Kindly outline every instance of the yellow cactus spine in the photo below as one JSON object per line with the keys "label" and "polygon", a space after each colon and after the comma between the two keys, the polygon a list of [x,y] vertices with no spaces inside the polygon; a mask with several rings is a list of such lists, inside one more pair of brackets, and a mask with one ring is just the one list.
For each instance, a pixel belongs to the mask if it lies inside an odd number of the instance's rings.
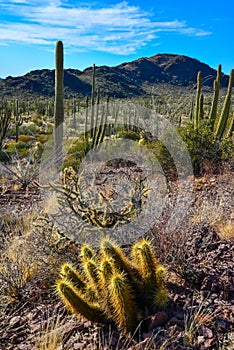
{"label": "yellow cactus spine", "polygon": [[86,290],[85,289],[85,283],[80,275],[74,268],[71,264],[67,263],[65,263],[62,265],[61,272],[61,276],[68,280],[69,281],[78,289],[82,291]]}
{"label": "yellow cactus spine", "polygon": [[143,296],[147,305],[153,304],[153,296],[155,291],[157,287],[156,275],[156,271],[157,261],[152,250],[150,242],[144,239],[133,246],[132,253],[134,263],[138,268],[139,273],[140,273],[143,284],[144,295]]}
{"label": "yellow cactus spine", "polygon": [[65,304],[69,310],[77,315],[81,315],[90,320],[94,322],[101,323],[106,323],[107,320],[98,305],[91,303],[82,296],[79,291],[74,288],[71,283],[65,280],[59,280],[56,284],[58,294]]}
{"label": "yellow cactus spine", "polygon": [[126,272],[124,273],[130,274],[132,270],[132,268],[131,264],[129,260],[124,254],[121,248],[118,246],[114,244],[109,240],[107,239],[105,239],[102,241],[101,250],[104,256],[106,256],[112,259],[116,269],[117,269],[121,272]]}
{"label": "yellow cactus spine", "polygon": [[88,260],[93,258],[94,256],[94,251],[87,245],[83,244],[81,247],[81,251],[80,256],[82,260]]}
{"label": "yellow cactus spine", "polygon": [[68,263],[63,264],[61,274],[63,279],[57,282],[56,288],[61,298],[69,309],[76,314],[81,314],[91,321],[104,323],[109,322],[114,322],[119,328],[125,332],[131,332],[135,330],[139,323],[144,317],[146,309],[150,312],[154,312],[157,308],[163,306],[168,298],[165,279],[165,268],[158,264],[157,260],[154,255],[150,242],[144,239],[134,245],[132,249],[132,259],[128,258],[120,247],[107,239],[104,239],[101,244],[99,257],[87,244],[82,246],[80,255],[81,261],[81,270],[80,274]]}
{"label": "yellow cactus spine", "polygon": [[134,298],[134,293],[130,286],[127,282],[127,280],[123,273],[115,272],[111,278],[108,285],[108,289],[113,309],[114,309],[113,316],[114,321],[119,325],[120,329],[124,330],[126,329],[131,331],[135,330],[139,322],[139,311],[136,302]]}

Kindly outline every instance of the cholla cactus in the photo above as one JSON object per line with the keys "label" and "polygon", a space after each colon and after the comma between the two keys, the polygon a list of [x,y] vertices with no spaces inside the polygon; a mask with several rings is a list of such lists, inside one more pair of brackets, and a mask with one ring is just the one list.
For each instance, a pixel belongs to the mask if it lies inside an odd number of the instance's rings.
{"label": "cholla cactus", "polygon": [[61,210],[71,209],[74,216],[78,219],[82,218],[82,222],[90,223],[94,228],[114,228],[121,224],[130,222],[140,212],[143,200],[147,197],[147,191],[149,192],[146,182],[146,178],[138,179],[136,180],[127,174],[129,182],[132,186],[129,192],[128,188],[124,194],[126,200],[120,203],[116,210],[116,203],[113,203],[112,198],[116,193],[114,186],[110,186],[109,191],[100,187],[97,191],[90,186],[90,183],[82,173],[78,174],[72,167],[64,168],[63,177],[63,184],[58,183],[50,184],[53,190],[57,191]]}
{"label": "cholla cactus", "polygon": [[94,322],[105,324],[110,323],[114,323],[122,330],[126,332],[133,332],[141,321],[145,316],[146,309],[152,313],[167,303],[168,297],[168,293],[165,280],[166,272],[164,267],[158,264],[158,259],[156,259],[150,242],[144,239],[137,243],[132,248],[132,252],[131,257],[126,256],[120,247],[109,240],[105,238],[101,243],[99,254],[95,253],[90,247],[86,245],[82,246],[80,256],[80,267],[79,272],[71,265],[66,263],[62,266],[61,273],[61,278],[56,284],[56,288],[59,295],[69,310],[78,315],[82,315],[86,318]]}

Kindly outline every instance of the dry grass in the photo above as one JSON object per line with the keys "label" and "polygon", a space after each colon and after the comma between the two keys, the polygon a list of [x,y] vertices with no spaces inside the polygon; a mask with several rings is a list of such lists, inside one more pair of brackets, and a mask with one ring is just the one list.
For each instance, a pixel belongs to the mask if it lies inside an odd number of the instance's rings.
{"label": "dry grass", "polygon": [[234,239],[234,220],[232,219],[225,221],[220,223],[216,225],[217,231],[219,235],[221,238],[230,239]]}
{"label": "dry grass", "polygon": [[188,311],[185,317],[185,327],[184,334],[185,332],[184,340],[185,344],[189,346],[191,346],[195,345],[195,342],[197,338],[198,332],[201,327],[210,325],[214,320],[217,315],[218,314],[213,311],[211,311],[204,301],[199,304],[199,305],[194,307],[194,306]]}
{"label": "dry grass", "polygon": [[47,319],[42,324],[41,329],[38,336],[34,348],[33,346],[33,350],[57,350],[61,349],[62,344],[63,340],[63,332],[61,332],[61,328],[60,326],[61,320],[61,316],[59,313],[51,317],[51,316],[48,315]]}
{"label": "dry grass", "polygon": [[[65,259],[65,252],[61,252],[56,245],[58,237],[52,225],[45,221],[39,224],[38,213],[32,212],[21,215],[12,215],[8,214],[1,218],[1,230],[2,232],[0,246],[1,251],[0,262],[0,290],[1,300],[6,300],[11,302],[34,297],[39,299],[42,292],[48,288],[52,287],[54,279],[57,275],[61,264]],[[35,223],[39,225],[35,227]]]}

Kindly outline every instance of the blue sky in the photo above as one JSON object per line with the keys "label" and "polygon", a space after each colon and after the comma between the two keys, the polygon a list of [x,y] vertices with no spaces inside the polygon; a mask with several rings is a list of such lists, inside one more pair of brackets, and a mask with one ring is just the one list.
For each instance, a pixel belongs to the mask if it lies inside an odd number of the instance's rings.
{"label": "blue sky", "polygon": [[216,69],[218,64],[222,64],[222,69],[227,75],[234,66],[234,0],[228,0],[196,0],[192,1],[184,0],[138,0],[121,1],[111,0],[79,2],[71,0],[9,0],[5,1],[0,0],[0,77],[4,78],[9,75],[15,76],[22,75],[32,70],[45,68],[54,69],[54,53],[56,41],[63,40],[65,52],[65,68],[73,68],[82,70],[92,64],[113,66],[142,57],[149,57],[159,53],[170,53],[181,54],[196,58]]}

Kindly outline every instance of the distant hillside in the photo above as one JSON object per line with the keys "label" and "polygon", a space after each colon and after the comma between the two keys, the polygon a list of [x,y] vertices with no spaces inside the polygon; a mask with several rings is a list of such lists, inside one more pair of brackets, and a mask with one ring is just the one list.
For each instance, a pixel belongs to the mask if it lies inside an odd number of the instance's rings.
{"label": "distant hillside", "polygon": [[[197,74],[198,70],[202,72],[203,86],[213,86],[213,82],[216,76],[216,70],[208,66],[208,65],[190,57],[172,54],[158,54],[148,58],[142,58],[113,67],[104,66],[96,67],[96,87],[100,87],[102,96],[111,96],[123,98],[126,97],[137,97],[147,95],[151,93],[153,88],[158,86],[158,84],[166,84],[173,86],[187,87],[196,84]],[[54,96],[54,70],[43,69],[32,71],[23,76],[15,77],[10,76],[0,81],[0,97],[12,96],[37,97],[39,96],[50,97]],[[92,66],[82,71],[74,69],[66,69],[64,73],[64,87],[65,97],[80,96],[90,95],[91,91],[92,73]],[[221,81],[221,86],[226,87],[228,83],[228,76],[223,74]]]}

